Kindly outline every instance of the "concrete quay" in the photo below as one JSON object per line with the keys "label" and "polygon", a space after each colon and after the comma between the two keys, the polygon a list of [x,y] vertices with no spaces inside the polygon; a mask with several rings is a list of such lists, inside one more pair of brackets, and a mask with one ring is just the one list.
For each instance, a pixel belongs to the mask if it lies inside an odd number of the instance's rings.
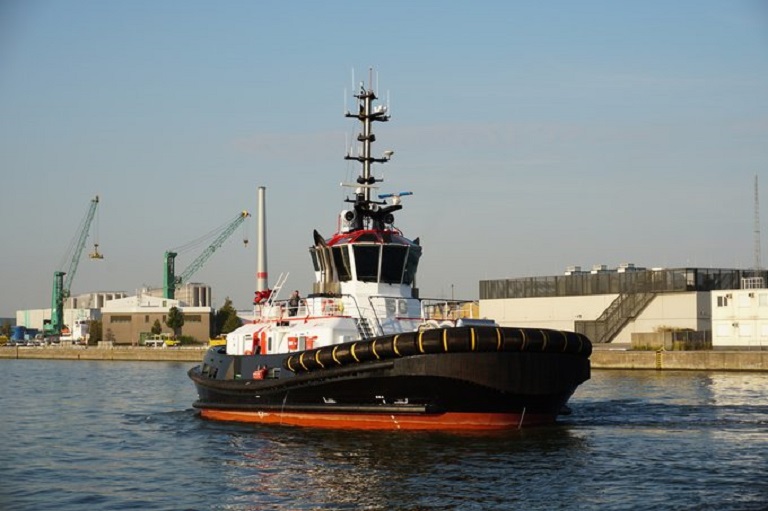
{"label": "concrete quay", "polygon": [[768,351],[722,351],[718,350],[696,351],[637,351],[597,347],[590,356],[592,369],[628,369],[651,370],[685,370],[708,371],[768,371]]}
{"label": "concrete quay", "polygon": [[45,359],[68,360],[108,360],[131,361],[166,361],[197,362],[201,361],[206,348],[160,348],[126,347],[103,348],[97,347],[49,347],[0,347],[0,359]]}
{"label": "concrete quay", "polygon": [[[680,370],[713,371],[768,371],[768,351],[635,351],[618,347],[596,346],[591,356],[591,369]],[[124,347],[103,348],[93,347],[1,347],[0,351],[0,359],[46,359],[69,360],[169,361],[196,363],[200,361],[206,348],[164,348]]]}

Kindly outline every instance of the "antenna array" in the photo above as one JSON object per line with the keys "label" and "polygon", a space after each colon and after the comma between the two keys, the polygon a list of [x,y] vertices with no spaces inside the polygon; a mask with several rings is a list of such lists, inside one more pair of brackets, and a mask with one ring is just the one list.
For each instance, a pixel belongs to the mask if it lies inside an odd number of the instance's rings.
{"label": "antenna array", "polygon": [[756,276],[761,269],[761,245],[760,234],[759,211],[759,198],[758,177],[756,173],[754,180],[754,269]]}

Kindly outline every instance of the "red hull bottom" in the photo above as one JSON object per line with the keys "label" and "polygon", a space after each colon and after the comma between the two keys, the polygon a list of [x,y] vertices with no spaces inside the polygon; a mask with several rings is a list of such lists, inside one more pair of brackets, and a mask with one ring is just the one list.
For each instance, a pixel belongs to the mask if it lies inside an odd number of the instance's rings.
{"label": "red hull bottom", "polygon": [[429,415],[367,414],[353,414],[283,412],[281,413],[220,410],[203,408],[200,412],[201,417],[210,420],[309,427],[331,429],[386,430],[413,430],[474,431],[515,429],[523,427],[551,424],[555,422],[556,416],[551,414],[500,413],[448,413]]}

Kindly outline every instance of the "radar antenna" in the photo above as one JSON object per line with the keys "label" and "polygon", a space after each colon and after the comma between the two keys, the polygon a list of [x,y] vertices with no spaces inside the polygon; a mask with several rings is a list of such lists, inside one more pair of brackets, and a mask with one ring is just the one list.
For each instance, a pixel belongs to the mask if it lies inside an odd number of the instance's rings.
{"label": "radar antenna", "polygon": [[376,201],[371,199],[371,190],[378,187],[375,184],[384,180],[373,176],[373,164],[383,164],[389,162],[394,154],[393,150],[387,150],[379,157],[373,156],[372,145],[376,138],[372,128],[374,122],[385,122],[389,120],[388,105],[373,105],[378,98],[372,84],[374,80],[373,68],[370,67],[368,89],[361,81],[358,91],[354,96],[358,103],[356,112],[346,112],[345,116],[349,118],[357,118],[361,125],[361,131],[357,136],[357,140],[360,144],[359,150],[355,152],[350,148],[344,158],[360,162],[362,169],[355,183],[342,183],[342,186],[354,188],[355,192],[354,198],[348,198],[344,201],[354,204],[355,215],[349,230],[358,230],[366,228],[384,229],[386,224],[391,224],[392,217],[391,213],[402,208],[398,197],[389,205],[384,201]]}

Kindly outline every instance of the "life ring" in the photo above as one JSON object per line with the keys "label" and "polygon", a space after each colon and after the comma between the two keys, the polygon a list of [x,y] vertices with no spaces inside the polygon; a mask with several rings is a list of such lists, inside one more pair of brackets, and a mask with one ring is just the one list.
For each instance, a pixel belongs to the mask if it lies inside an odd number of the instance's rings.
{"label": "life ring", "polygon": [[250,350],[245,350],[244,355],[253,355],[253,352]]}

